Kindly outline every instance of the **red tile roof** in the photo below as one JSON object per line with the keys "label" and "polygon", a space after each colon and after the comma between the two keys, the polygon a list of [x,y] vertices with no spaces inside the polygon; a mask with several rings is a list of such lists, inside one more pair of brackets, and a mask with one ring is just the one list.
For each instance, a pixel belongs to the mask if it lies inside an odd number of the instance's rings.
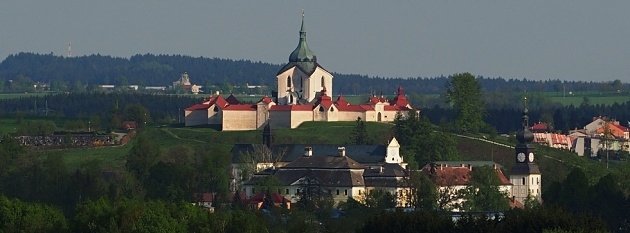
{"label": "red tile roof", "polygon": [[234,105],[229,105],[224,108],[224,110],[236,110],[245,111],[243,110],[250,111],[255,111],[257,106],[256,105],[248,104],[238,104]]}
{"label": "red tile roof", "polygon": [[[435,167],[434,181],[437,185],[444,186],[469,185],[471,176],[471,170],[468,166],[460,167]],[[495,169],[497,175],[502,185],[510,185],[510,182],[500,169]],[[432,168],[428,167],[422,171],[426,173],[431,173],[431,169]]]}
{"label": "red tile roof", "polygon": [[[264,193],[260,193],[251,197],[247,202],[253,204],[263,202],[266,195]],[[287,199],[283,196],[275,193],[272,193],[271,195],[274,203],[280,203],[278,204],[285,203],[290,203],[291,201]]]}
{"label": "red tile roof", "polygon": [[534,125],[529,129],[534,130],[548,130],[548,126],[546,124],[542,123],[538,123]]}
{"label": "red tile roof", "polygon": [[348,103],[343,96],[344,95],[339,95],[336,101],[335,102],[336,105],[343,105],[341,106],[349,105],[349,101]]}
{"label": "red tile roof", "polygon": [[404,94],[402,86],[399,86],[398,89],[397,95],[390,103],[390,104],[398,106],[405,107],[409,105],[409,103],[405,95]]}
{"label": "red tile roof", "polygon": [[310,105],[273,105],[272,107],[271,105],[270,111],[311,111],[313,110],[314,106]]}
{"label": "red tile roof", "polygon": [[223,109],[224,108],[229,104],[222,96],[219,95],[215,97],[209,102],[209,106],[210,105],[216,104],[219,108]]}
{"label": "red tile roof", "polygon": [[339,111],[360,112],[362,112],[371,111],[375,109],[370,105],[364,104],[366,105],[338,105],[336,106]]}
{"label": "red tile roof", "polygon": [[333,105],[332,98],[326,94],[326,90],[325,86],[324,86],[321,92],[322,92],[322,95],[317,98],[319,99],[315,102],[314,106],[322,105],[324,108],[328,109]]}
{"label": "red tile roof", "polygon": [[186,111],[190,111],[201,110],[207,109],[211,106],[208,104],[196,104],[187,108],[185,108]]}
{"label": "red tile roof", "polygon": [[374,104],[379,103],[379,99],[374,95],[368,100],[367,104],[368,103]]}
{"label": "red tile roof", "polygon": [[266,95],[259,101],[257,102],[262,102],[266,104],[268,104],[272,102],[273,102],[271,98]]}

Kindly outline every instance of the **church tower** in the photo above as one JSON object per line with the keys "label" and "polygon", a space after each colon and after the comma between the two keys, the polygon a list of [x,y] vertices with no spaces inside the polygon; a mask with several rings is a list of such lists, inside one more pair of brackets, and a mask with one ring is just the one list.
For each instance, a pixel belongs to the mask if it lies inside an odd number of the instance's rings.
{"label": "church tower", "polygon": [[274,136],[275,136],[272,130],[271,129],[270,122],[268,121],[263,130],[263,143],[267,148],[271,150],[274,142]]}
{"label": "church tower", "polygon": [[528,119],[528,109],[524,108],[522,115],[522,128],[516,134],[516,138],[519,142],[515,147],[515,164],[510,173],[510,180],[513,185],[512,190],[512,196],[518,201],[524,204],[528,197],[536,200],[541,201],[541,196],[542,180],[541,173],[535,161],[535,149],[531,144],[534,138],[533,133],[529,130]]}
{"label": "church tower", "polygon": [[323,88],[326,87],[331,96],[332,94],[332,74],[321,67],[317,62],[317,58],[313,51],[311,51],[307,44],[304,17],[304,12],[303,12],[298,44],[294,51],[289,55],[289,61],[277,74],[277,104],[282,105],[287,105],[304,104],[312,102]]}

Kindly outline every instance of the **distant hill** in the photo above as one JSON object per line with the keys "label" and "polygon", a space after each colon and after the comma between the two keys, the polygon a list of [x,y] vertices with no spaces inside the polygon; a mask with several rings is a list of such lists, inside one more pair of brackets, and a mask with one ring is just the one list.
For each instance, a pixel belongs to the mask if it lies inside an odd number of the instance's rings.
{"label": "distant hill", "polygon": [[[216,58],[195,57],[180,55],[157,55],[149,54],[132,56],[131,58],[119,58],[103,55],[94,55],[68,58],[47,54],[21,53],[8,56],[0,65],[0,78],[6,80],[24,77],[36,82],[50,83],[56,81],[61,81],[72,84],[78,83],[91,85],[110,84],[118,85],[135,84],[146,86],[166,86],[177,80],[182,73],[186,72],[190,75],[192,83],[206,86],[227,83],[234,85],[264,85],[275,86],[275,75],[282,65],[244,60],[236,60]],[[350,95],[366,95],[372,93],[390,95],[394,93],[398,86],[404,86],[407,93],[430,94],[438,94],[443,93],[447,79],[445,76],[435,77],[394,78],[388,77],[370,77],[366,75],[354,74],[335,74],[334,85],[335,92]],[[555,92],[560,93],[568,91],[579,92],[599,90],[600,91],[615,91],[619,89],[627,90],[628,84],[609,82],[582,82],[553,80],[541,81],[522,79],[510,79],[478,77],[485,91],[491,92],[498,90],[506,91]]]}

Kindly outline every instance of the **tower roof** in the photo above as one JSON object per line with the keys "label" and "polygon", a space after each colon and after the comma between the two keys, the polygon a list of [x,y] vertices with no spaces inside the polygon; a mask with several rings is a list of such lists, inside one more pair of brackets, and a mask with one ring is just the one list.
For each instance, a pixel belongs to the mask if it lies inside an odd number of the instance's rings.
{"label": "tower roof", "polygon": [[299,42],[295,50],[290,54],[289,58],[289,62],[316,62],[316,55],[309,48],[306,41],[306,34],[304,20],[304,12],[302,12],[302,20],[300,32]]}
{"label": "tower roof", "polygon": [[312,50],[308,47],[306,39],[306,35],[304,17],[304,12],[302,12],[302,18],[299,40],[298,44],[294,51],[290,54],[289,59],[289,63],[284,66],[278,73],[279,74],[295,66],[296,66],[304,72],[309,75],[313,73],[318,66],[316,56]]}
{"label": "tower roof", "polygon": [[529,118],[527,114],[528,114],[528,109],[524,107],[522,114],[522,129],[519,130],[516,134],[516,139],[518,140],[519,144],[528,144],[532,142],[534,138],[534,137],[533,133],[529,130],[528,121]]}

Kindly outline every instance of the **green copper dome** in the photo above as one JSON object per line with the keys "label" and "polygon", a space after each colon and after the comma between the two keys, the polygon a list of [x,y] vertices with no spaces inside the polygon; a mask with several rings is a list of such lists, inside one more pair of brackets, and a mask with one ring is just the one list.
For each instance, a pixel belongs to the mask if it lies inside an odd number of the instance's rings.
{"label": "green copper dome", "polygon": [[298,45],[294,51],[290,54],[289,58],[289,62],[316,62],[316,56],[313,51],[310,50],[307,44],[306,39],[306,33],[304,25],[304,12],[302,15],[302,21],[300,33],[300,39]]}

